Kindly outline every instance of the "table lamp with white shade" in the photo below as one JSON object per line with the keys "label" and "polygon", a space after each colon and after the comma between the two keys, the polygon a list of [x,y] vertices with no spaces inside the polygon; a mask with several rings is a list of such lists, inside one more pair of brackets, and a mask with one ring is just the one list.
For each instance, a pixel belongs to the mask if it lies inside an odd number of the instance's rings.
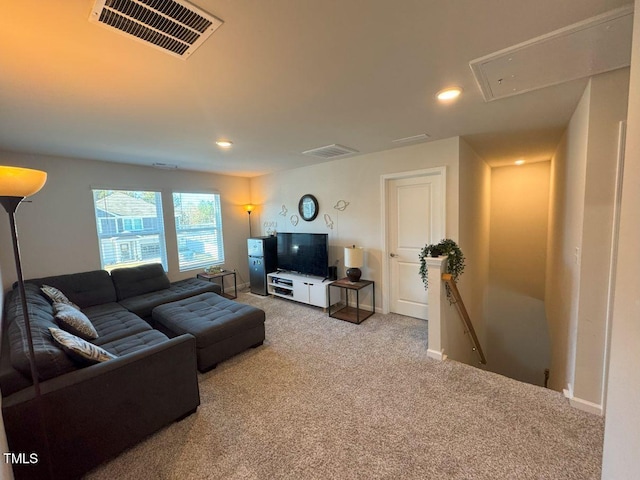
{"label": "table lamp with white shade", "polygon": [[355,282],[359,281],[362,273],[360,269],[363,265],[363,261],[364,257],[363,252],[364,251],[362,247],[357,247],[354,245],[349,247],[345,247],[344,254],[344,262],[347,269],[346,273],[348,278],[351,282]]}

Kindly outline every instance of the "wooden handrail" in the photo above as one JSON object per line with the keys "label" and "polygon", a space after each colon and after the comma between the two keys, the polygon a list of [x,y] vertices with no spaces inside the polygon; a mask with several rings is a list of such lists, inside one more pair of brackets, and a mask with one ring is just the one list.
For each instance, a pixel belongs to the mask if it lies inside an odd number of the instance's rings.
{"label": "wooden handrail", "polygon": [[469,332],[472,344],[473,344],[473,350],[477,352],[479,356],[481,364],[486,364],[486,359],[467,311],[465,307],[455,281],[453,279],[451,274],[443,273],[442,275],[442,279],[448,287],[454,299],[454,303],[460,315],[466,330]]}

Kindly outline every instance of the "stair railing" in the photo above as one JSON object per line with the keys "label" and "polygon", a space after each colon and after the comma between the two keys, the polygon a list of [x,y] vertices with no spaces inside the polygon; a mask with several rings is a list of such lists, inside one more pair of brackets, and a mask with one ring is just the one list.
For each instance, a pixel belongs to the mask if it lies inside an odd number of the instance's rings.
{"label": "stair railing", "polygon": [[452,275],[447,273],[442,273],[442,279],[446,284],[453,298],[453,303],[456,307],[464,324],[465,329],[465,333],[469,333],[472,344],[473,350],[477,352],[481,364],[486,364],[486,359],[477,337],[475,330],[463,302],[455,281],[453,281]]}

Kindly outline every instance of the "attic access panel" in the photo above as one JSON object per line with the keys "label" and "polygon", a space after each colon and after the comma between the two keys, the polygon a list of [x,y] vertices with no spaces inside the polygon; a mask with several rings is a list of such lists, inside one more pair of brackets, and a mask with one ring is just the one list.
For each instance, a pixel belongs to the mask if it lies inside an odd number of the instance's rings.
{"label": "attic access panel", "polygon": [[569,26],[469,62],[484,98],[487,102],[586,77],[625,67],[630,65],[633,21],[633,7],[623,7]]}
{"label": "attic access panel", "polygon": [[223,21],[183,0],[96,0],[89,18],[91,22],[96,23],[150,45],[174,56],[186,59],[218,28],[222,25]]}

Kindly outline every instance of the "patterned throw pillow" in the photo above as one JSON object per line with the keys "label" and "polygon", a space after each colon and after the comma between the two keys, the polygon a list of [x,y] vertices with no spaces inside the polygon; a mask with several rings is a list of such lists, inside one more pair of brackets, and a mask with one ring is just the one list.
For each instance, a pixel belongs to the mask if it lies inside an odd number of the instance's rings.
{"label": "patterned throw pillow", "polygon": [[41,285],[41,291],[50,299],[52,303],[64,303],[70,305],[79,310],[81,309],[79,307],[68,299],[60,290],[54,287],[46,285]]}
{"label": "patterned throw pillow", "polygon": [[53,305],[55,318],[59,326],[70,333],[79,337],[85,340],[92,340],[97,338],[98,334],[88,317],[79,310],[68,304],[59,302],[55,302]]}
{"label": "patterned throw pillow", "polygon": [[76,336],[57,328],[48,327],[54,339],[61,347],[69,357],[76,361],[86,364],[93,364],[103,362],[117,358],[116,356],[99,347],[88,342]]}

